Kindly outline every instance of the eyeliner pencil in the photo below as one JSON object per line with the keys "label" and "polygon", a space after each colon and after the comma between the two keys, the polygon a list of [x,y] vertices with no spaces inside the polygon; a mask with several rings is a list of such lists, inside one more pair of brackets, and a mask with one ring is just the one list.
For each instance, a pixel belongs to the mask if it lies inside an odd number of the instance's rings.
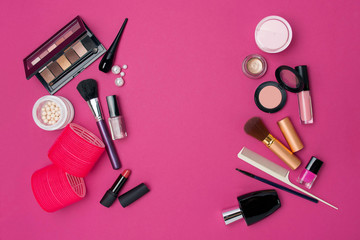
{"label": "eyeliner pencil", "polygon": [[235,169],[245,175],[250,177],[267,184],[282,190],[293,194],[315,203],[318,203],[318,200],[316,199],[303,194],[295,191],[293,190],[278,184],[270,181],[266,179],[262,178],[248,172],[241,170],[237,168]]}

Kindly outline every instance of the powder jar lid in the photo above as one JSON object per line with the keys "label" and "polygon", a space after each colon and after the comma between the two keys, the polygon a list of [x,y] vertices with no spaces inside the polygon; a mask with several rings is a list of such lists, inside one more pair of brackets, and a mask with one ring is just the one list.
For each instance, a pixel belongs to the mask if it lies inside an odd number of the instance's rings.
{"label": "powder jar lid", "polygon": [[292,68],[288,66],[283,65],[279,67],[278,67],[275,72],[275,76],[281,87],[288,91],[295,93],[296,93],[300,92],[304,90],[304,81],[302,77],[299,73],[299,72]]}
{"label": "powder jar lid", "polygon": [[312,156],[309,162],[306,167],[306,169],[315,174],[317,174],[321,167],[323,163],[322,161],[313,156]]}

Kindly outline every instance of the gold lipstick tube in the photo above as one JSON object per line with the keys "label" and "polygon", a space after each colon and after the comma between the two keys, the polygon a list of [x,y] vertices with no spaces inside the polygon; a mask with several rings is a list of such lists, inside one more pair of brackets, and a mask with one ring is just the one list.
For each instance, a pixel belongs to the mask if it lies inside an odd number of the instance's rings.
{"label": "gold lipstick tube", "polygon": [[297,169],[300,166],[301,162],[293,153],[280,142],[270,134],[268,134],[268,135],[262,142],[274,153],[284,162],[293,170]]}

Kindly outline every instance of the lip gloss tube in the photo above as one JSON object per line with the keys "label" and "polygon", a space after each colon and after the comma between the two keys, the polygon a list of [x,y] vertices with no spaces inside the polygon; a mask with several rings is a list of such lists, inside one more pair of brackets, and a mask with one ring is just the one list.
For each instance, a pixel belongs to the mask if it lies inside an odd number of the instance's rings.
{"label": "lip gloss tube", "polygon": [[307,66],[306,65],[296,66],[295,68],[304,81],[304,87],[303,91],[302,91],[297,94],[298,95],[299,111],[300,119],[302,124],[312,124],[313,122],[313,115],[312,104],[309,86],[309,81],[308,77]]}

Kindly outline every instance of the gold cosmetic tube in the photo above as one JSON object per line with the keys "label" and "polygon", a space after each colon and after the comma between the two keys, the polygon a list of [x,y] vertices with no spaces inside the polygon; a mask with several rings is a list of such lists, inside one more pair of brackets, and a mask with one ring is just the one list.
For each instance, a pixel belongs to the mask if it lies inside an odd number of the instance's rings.
{"label": "gold cosmetic tube", "polygon": [[300,166],[301,162],[293,153],[275,138],[270,134],[262,141],[273,153],[274,153],[284,162],[293,170],[297,169]]}

